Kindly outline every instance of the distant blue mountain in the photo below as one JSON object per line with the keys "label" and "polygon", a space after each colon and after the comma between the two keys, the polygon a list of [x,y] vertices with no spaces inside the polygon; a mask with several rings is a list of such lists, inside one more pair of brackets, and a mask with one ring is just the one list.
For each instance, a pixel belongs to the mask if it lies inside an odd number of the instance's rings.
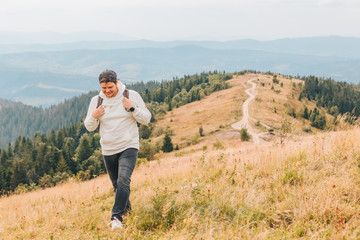
{"label": "distant blue mountain", "polygon": [[[61,44],[15,45],[0,45],[0,75],[0,91],[1,97],[34,105],[48,106],[59,102],[64,99],[92,90],[98,89],[97,75],[105,69],[114,69],[118,74],[121,80],[126,83],[140,81],[159,80],[167,80],[189,74],[212,70],[231,72],[249,69],[268,71],[295,76],[312,75],[323,77],[330,77],[338,81],[344,81],[354,83],[359,83],[360,77],[360,38],[328,37],[284,39],[270,41],[243,40],[224,42],[202,41],[197,42],[193,41],[154,42],[145,40],[131,41],[83,42]],[[14,52],[5,54],[4,52]]]}
{"label": "distant blue mountain", "polygon": [[171,48],[184,45],[191,45],[206,48],[222,50],[258,50],[279,53],[286,53],[321,56],[334,56],[360,59],[360,38],[348,37],[331,36],[327,37],[290,38],[274,40],[263,41],[248,39],[229,41],[163,41],[139,40],[85,41],[79,41],[83,38],[78,37],[76,42],[69,42],[53,44],[0,44],[0,54],[10,53],[27,52],[67,51],[84,49],[91,50],[104,50],[117,49],[140,48]]}

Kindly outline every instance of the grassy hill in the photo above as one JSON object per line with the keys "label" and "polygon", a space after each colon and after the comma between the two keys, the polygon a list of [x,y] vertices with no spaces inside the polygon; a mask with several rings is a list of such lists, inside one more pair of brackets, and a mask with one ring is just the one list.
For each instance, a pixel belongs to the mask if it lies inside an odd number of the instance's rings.
{"label": "grassy hill", "polygon": [[[341,130],[348,126],[344,123],[338,126],[328,124],[327,128],[339,131],[325,132],[311,127],[306,119],[290,117],[286,112],[292,107],[298,112],[305,105],[309,108],[315,107],[315,103],[296,100],[300,91],[298,85],[301,81],[278,76],[279,84],[273,84],[273,77],[268,75],[235,76],[229,83],[234,87],[211,94],[204,99],[177,108],[158,119],[156,128],[171,126],[173,143],[181,145],[181,150],[170,153],[161,153],[155,156],[156,160],[138,165],[133,174],[131,198],[134,212],[125,221],[126,227],[121,231],[111,232],[106,224],[109,220],[113,199],[113,195],[110,181],[106,175],[84,182],[69,181],[53,188],[0,198],[0,239],[109,239],[321,239],[356,239],[360,237],[359,201],[360,197],[359,145],[360,130],[356,128],[346,131]],[[239,132],[229,126],[242,118],[241,107],[247,96],[244,90],[249,87],[245,81],[258,77],[257,97],[250,107],[253,124],[260,131],[264,131],[258,121],[272,127],[275,133],[266,137],[259,145],[241,141]],[[290,118],[292,128],[281,145],[279,138],[282,122],[285,118]],[[200,124],[204,129],[204,137],[197,136]],[[163,135],[153,136],[153,142],[161,141]],[[302,130],[306,126],[313,130],[309,133]]]}
{"label": "grassy hill", "polygon": [[[242,119],[242,106],[245,100],[249,97],[244,91],[250,87],[247,81],[255,78],[257,85],[257,95],[254,101],[250,105],[250,123],[260,131],[266,131],[262,124],[272,127],[277,137],[285,120],[290,122],[291,128],[289,132],[289,136],[307,136],[311,132],[319,132],[319,130],[311,126],[310,122],[300,116],[302,110],[306,107],[313,110],[316,106],[315,102],[305,100],[299,101],[298,98],[303,85],[303,81],[296,79],[291,79],[280,75],[276,77],[279,83],[274,84],[272,75],[258,74],[247,74],[235,77],[227,82],[231,85],[231,88],[214,93],[202,100],[188,104],[182,107],[174,109],[158,120],[153,132],[155,142],[162,140],[162,135],[156,138],[157,132],[163,132],[168,125],[172,131],[172,137],[174,144],[178,144],[183,147],[189,145],[197,138],[200,142],[204,141],[206,143],[207,138],[232,139],[240,134],[237,130],[232,129],[230,125]],[[343,129],[345,124],[334,126],[333,121],[334,117],[326,113],[327,123],[327,130]],[[201,126],[206,136],[201,138],[198,135]],[[291,116],[295,113],[296,117]]]}

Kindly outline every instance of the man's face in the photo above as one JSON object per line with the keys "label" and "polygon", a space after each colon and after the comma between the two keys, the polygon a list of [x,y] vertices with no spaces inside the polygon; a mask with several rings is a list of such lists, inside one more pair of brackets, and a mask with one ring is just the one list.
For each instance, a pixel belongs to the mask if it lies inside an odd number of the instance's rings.
{"label": "man's face", "polygon": [[102,92],[107,96],[105,97],[111,98],[115,96],[116,96],[117,92],[118,92],[117,83],[116,81],[116,83],[112,82],[102,82],[104,83],[100,83]]}

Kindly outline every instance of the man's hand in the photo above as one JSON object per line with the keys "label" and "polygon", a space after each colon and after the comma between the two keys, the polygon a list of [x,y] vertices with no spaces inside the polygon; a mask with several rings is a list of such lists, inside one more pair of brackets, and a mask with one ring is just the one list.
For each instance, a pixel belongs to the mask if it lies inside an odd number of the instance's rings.
{"label": "man's hand", "polygon": [[103,114],[104,116],[105,111],[104,110],[104,106],[100,105],[98,108],[94,109],[93,113],[92,111],[92,115],[95,119],[99,119]]}
{"label": "man's hand", "polygon": [[129,111],[130,108],[135,106],[134,102],[131,100],[125,97],[123,97],[123,104],[126,110]]}

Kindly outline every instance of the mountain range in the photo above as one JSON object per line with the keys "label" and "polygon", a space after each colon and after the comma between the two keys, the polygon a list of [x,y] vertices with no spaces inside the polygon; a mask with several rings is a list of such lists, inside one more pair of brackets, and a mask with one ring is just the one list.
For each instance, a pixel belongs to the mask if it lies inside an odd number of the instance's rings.
{"label": "mountain range", "polygon": [[359,69],[360,65],[360,38],[332,37],[318,37],[314,38],[281,39],[272,41],[242,40],[222,42],[208,41],[178,41],[158,42],[146,40],[120,41],[96,41],[49,44],[0,44],[0,94],[2,98],[37,106],[45,106],[55,105],[63,100],[98,88],[97,77],[99,73],[105,69],[114,69],[124,83],[130,83],[138,81],[160,80],[170,80],[174,77],[214,70],[230,72],[239,71],[245,69],[253,69],[265,72],[269,71],[294,76],[313,75],[323,77],[330,77],[338,81],[344,81],[352,83],[359,83],[360,77]]}

